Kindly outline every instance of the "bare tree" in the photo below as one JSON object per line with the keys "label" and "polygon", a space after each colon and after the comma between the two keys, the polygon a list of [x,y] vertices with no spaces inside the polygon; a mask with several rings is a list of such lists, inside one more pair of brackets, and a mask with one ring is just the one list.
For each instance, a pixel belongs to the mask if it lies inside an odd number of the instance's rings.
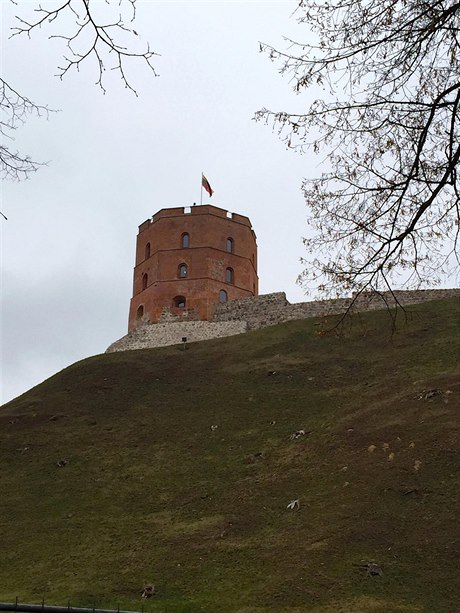
{"label": "bare tree", "polygon": [[32,160],[30,156],[22,154],[16,150],[11,146],[14,139],[13,133],[26,119],[28,115],[35,114],[38,116],[48,115],[50,111],[49,107],[39,105],[30,100],[13,89],[10,85],[0,78],[0,108],[1,112],[0,125],[0,133],[1,137],[0,148],[0,174],[2,179],[8,179],[19,180],[27,178],[31,172],[35,172],[43,163]]}
{"label": "bare tree", "polygon": [[298,279],[306,289],[316,289],[330,295],[342,295],[351,291],[378,290],[436,284],[458,261],[459,212],[460,106],[460,3],[452,0],[301,0],[297,10],[298,23],[312,31],[308,44],[289,41],[288,50],[283,52],[263,43],[261,49],[280,65],[280,72],[291,76],[296,92],[319,87],[328,90],[327,99],[317,100],[303,113],[278,112],[262,109],[256,117],[276,126],[288,146],[302,150],[309,148],[324,154],[325,170],[319,178],[305,179],[302,186],[309,212],[309,223],[314,232],[313,238],[303,239],[308,255],[303,261],[305,269]]}
{"label": "bare tree", "polygon": [[[136,15],[136,0],[106,0],[104,4],[91,0],[56,0],[52,2],[47,2],[48,8],[38,4],[33,9],[30,17],[16,15],[16,24],[12,29],[11,37],[25,35],[30,39],[36,30],[50,28],[49,39],[57,38],[65,41],[65,50],[62,61],[58,67],[57,76],[62,79],[72,69],[79,70],[83,63],[93,60],[97,76],[96,83],[105,94],[104,75],[107,69],[117,71],[124,86],[137,96],[137,92],[128,78],[126,66],[130,60],[143,61],[152,73],[156,76],[153,60],[157,54],[151,50],[148,43],[142,48],[139,43],[139,36],[133,26]],[[28,177],[31,172],[36,171],[42,164],[17,151],[12,147],[13,133],[24,122],[28,115],[47,116],[52,110],[47,106],[37,104],[26,96],[17,92],[11,84],[0,78],[0,133],[2,140],[0,147],[0,177],[18,180]],[[20,0],[10,0],[16,6],[31,4]]]}
{"label": "bare tree", "polygon": [[[144,49],[134,50],[127,46],[126,40],[139,37],[132,25],[136,17],[136,0],[106,0],[105,5],[94,0],[62,0],[58,3],[54,2],[54,8],[43,8],[41,4],[34,10],[33,20],[16,16],[18,26],[13,27],[12,37],[26,34],[29,38],[35,30],[54,25],[58,21],[64,29],[67,25],[66,20],[70,16],[70,34],[49,34],[49,39],[58,38],[66,42],[66,50],[62,65],[58,66],[58,76],[62,79],[70,69],[79,70],[82,63],[92,58],[96,60],[98,75],[97,84],[105,92],[103,77],[108,63],[112,64],[111,69],[118,71],[124,86],[137,95],[136,91],[129,82],[125,70],[126,62],[132,59],[143,60],[155,76],[156,74],[152,61],[157,54],[151,50],[148,42]],[[132,11],[125,18],[117,11],[128,5]],[[11,0],[14,4],[18,4],[18,0]],[[111,57],[114,61],[110,62]]]}

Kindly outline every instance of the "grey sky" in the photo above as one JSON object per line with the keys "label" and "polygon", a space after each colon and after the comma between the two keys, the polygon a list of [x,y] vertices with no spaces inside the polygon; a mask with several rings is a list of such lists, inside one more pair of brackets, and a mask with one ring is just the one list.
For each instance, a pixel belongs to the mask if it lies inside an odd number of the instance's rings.
{"label": "grey sky", "polygon": [[302,109],[307,101],[294,95],[286,78],[282,78],[265,54],[260,54],[258,40],[283,45],[282,35],[306,36],[290,16],[297,2],[139,2],[136,30],[161,55],[154,63],[160,75],[157,79],[141,64],[131,64],[128,76],[138,91],[139,99],[125,89],[115,74],[107,74],[106,96],[93,84],[98,75],[90,63],[79,73],[69,74],[62,82],[53,76],[61,59],[62,41],[47,41],[48,31],[37,32],[30,41],[21,36],[7,41],[14,14],[22,10],[2,1],[2,75],[33,100],[62,110],[47,121],[32,118],[16,133],[18,148],[49,164],[25,182],[3,184],[1,209],[9,219],[0,223],[3,277],[2,298],[2,402],[11,399],[74,361],[104,351],[109,344],[126,333],[137,226],[161,207],[188,206],[199,199],[201,170],[205,173],[215,191],[211,203],[249,216],[258,238],[260,293],[285,290],[291,302],[304,300],[304,293],[295,283],[303,253],[301,238],[306,232],[306,212],[300,190],[301,177],[318,174],[318,159],[288,151],[269,127],[251,120],[259,107]]}

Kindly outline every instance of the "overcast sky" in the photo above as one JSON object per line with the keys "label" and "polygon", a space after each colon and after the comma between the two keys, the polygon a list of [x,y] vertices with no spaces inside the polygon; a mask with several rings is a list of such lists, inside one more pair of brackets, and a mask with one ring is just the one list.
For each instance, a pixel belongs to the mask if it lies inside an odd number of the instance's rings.
{"label": "overcast sky", "polygon": [[[319,159],[290,152],[269,127],[252,120],[255,112],[263,106],[274,109],[298,109],[306,107],[306,98],[295,96],[288,78],[281,77],[266,55],[259,53],[259,41],[284,46],[283,34],[303,39],[308,35],[291,16],[297,1],[263,2],[144,2],[138,0],[138,15],[135,27],[141,42],[149,41],[152,48],[162,54],[154,61],[159,77],[155,78],[141,63],[129,65],[129,79],[139,92],[138,98],[126,90],[115,73],[107,74],[107,95],[94,85],[98,75],[92,62],[61,81],[54,76],[63,50],[63,41],[46,39],[51,30],[37,31],[30,40],[22,36],[7,40],[15,17],[38,3],[20,1],[17,7],[2,1],[2,48],[1,69],[3,77],[33,101],[61,110],[47,120],[31,118],[16,134],[16,147],[49,164],[23,183],[3,183],[1,209],[9,221],[0,220],[2,263],[2,402],[8,401],[76,360],[105,351],[108,345],[126,333],[137,226],[163,207],[188,206],[199,200],[201,171],[205,173],[215,191],[211,201],[214,205],[249,216],[258,238],[260,293],[285,291],[291,302],[303,301],[305,295],[295,280],[301,270],[302,238],[306,233],[306,211],[300,189],[302,177],[318,174]],[[42,6],[52,6],[57,2],[42,0]]]}

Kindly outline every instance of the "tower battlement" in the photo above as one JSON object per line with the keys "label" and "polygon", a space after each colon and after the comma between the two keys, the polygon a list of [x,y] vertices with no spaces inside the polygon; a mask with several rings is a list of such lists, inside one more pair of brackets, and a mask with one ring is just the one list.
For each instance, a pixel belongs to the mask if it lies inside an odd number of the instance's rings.
{"label": "tower battlement", "polygon": [[153,215],[152,218],[148,219],[139,226],[139,232],[142,232],[150,227],[150,225],[158,220],[158,219],[168,217],[176,217],[182,215],[214,215],[218,217],[229,219],[233,221],[247,226],[252,229],[251,223],[248,217],[222,209],[213,205],[199,205],[201,206],[182,207],[168,208],[162,209]]}

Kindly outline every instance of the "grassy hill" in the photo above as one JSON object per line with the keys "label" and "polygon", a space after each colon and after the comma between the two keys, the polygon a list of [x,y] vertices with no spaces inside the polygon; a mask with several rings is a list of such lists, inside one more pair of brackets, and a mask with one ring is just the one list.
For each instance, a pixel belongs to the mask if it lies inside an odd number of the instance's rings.
{"label": "grassy hill", "polygon": [[[240,336],[193,344],[184,352],[175,347],[101,355],[76,363],[0,409],[0,599],[63,604],[128,608],[164,612],[250,613],[277,612],[459,612],[460,529],[459,376],[458,367],[459,303],[453,300],[409,307],[407,320],[393,336],[385,312],[367,313],[343,337],[319,336],[316,320],[292,322]],[[383,575],[371,577],[354,565],[373,560],[383,568]],[[143,585],[154,582],[159,594],[146,603],[139,598]],[[302,429],[307,434],[291,441],[290,434]],[[286,506],[297,498],[301,507],[289,511]]]}

